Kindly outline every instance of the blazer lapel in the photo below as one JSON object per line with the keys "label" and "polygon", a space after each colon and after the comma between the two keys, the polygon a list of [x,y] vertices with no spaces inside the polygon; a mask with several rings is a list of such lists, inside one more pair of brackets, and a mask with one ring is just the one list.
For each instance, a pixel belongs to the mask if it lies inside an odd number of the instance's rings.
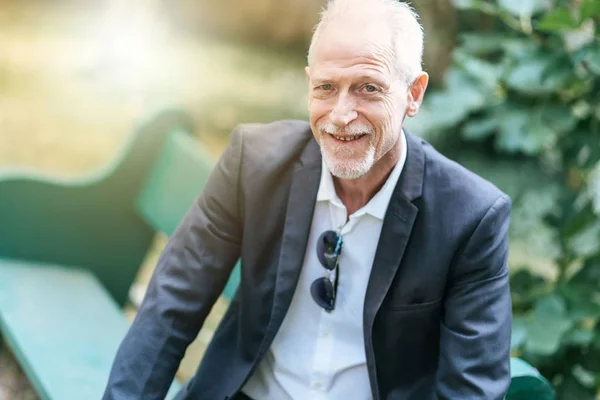
{"label": "blazer lapel", "polygon": [[389,203],[384,220],[366,293],[364,312],[364,336],[368,368],[374,399],[379,399],[376,376],[374,355],[372,343],[372,329],[375,317],[390,287],[392,281],[399,267],[412,230],[413,225],[418,213],[418,207],[412,202],[422,195],[424,164],[424,155],[421,140],[406,131],[407,157],[404,167]]}
{"label": "blazer lapel", "polygon": [[318,143],[311,137],[293,171],[280,253],[275,286],[273,306],[270,320],[263,343],[262,352],[267,350],[275,336],[291,303],[299,278],[304,259],[307,244],[321,175],[321,156]]}

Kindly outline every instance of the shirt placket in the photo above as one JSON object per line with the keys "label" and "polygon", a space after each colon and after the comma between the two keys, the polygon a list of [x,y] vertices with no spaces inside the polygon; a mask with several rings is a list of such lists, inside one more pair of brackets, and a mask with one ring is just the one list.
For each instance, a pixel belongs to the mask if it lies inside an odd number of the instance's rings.
{"label": "shirt placket", "polygon": [[331,334],[332,318],[330,314],[323,310],[321,313],[317,334],[318,335],[316,343],[312,369],[310,386],[311,392],[311,399],[326,399],[326,390],[331,379],[330,373],[333,353],[333,335]]}
{"label": "shirt placket", "polygon": [[[326,390],[331,380],[331,371],[334,347],[333,334],[333,315],[325,310],[321,310],[318,325],[315,351],[310,379],[310,385],[311,399],[320,400],[326,400]],[[347,217],[346,208],[338,201],[329,201],[329,208],[331,219],[331,229],[339,232],[345,223]]]}

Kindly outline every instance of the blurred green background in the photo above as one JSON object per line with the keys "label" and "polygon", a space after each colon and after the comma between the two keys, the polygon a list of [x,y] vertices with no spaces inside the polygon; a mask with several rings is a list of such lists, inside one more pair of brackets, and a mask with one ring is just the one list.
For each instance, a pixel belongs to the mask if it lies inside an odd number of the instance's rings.
{"label": "blurred green background", "polygon": [[[406,125],[413,132],[426,138],[447,155],[497,184],[513,198],[510,261],[514,311],[513,354],[532,363],[555,385],[559,399],[600,400],[600,0],[414,0],[426,33],[424,67],[433,78],[422,111]],[[60,175],[78,176],[107,162],[123,144],[135,119],[151,108],[163,104],[180,104],[195,115],[198,141],[218,157],[234,124],[289,118],[306,118],[305,52],[323,0],[221,0],[179,0],[63,1],[0,0],[0,168],[26,167]],[[0,358],[0,399],[3,382],[14,375]],[[142,289],[153,267],[151,260],[138,279]],[[159,252],[165,239],[158,238],[155,253]],[[223,305],[212,318],[217,322]],[[205,342],[210,339],[210,331],[203,336]]]}

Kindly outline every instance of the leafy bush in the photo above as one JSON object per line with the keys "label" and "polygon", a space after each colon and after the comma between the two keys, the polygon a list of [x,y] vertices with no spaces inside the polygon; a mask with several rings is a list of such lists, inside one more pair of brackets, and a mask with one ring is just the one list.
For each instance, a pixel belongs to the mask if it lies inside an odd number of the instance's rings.
{"label": "leafy bush", "polygon": [[551,0],[455,0],[455,4],[470,20],[483,19],[488,22],[485,30],[463,32],[453,55],[454,62],[446,75],[444,88],[431,94],[416,120],[411,124],[460,162],[493,181],[511,196],[514,204],[511,227],[511,284],[514,314],[512,346],[514,354],[531,362],[553,383],[560,399],[592,400],[600,393],[600,0],[586,0],[567,2]]}

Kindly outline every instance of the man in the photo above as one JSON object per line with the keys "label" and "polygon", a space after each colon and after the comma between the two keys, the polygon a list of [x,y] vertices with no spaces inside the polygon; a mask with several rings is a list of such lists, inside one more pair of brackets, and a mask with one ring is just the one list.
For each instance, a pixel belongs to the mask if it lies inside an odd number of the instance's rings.
{"label": "man", "polygon": [[179,395],[179,399],[219,400],[226,399],[503,399],[510,381],[509,362],[511,311],[507,264],[507,233],[511,200],[495,187],[440,155],[429,144],[401,129],[405,117],[417,115],[429,78],[421,69],[422,29],[409,6],[392,0],[332,0],[324,12],[312,40],[306,71],[308,83],[310,124],[294,121],[238,126],[205,189],[165,248],[138,314],[117,355],[104,399],[155,399],[164,397],[187,346],[196,336],[239,256],[242,260],[242,281],[195,375]]}

